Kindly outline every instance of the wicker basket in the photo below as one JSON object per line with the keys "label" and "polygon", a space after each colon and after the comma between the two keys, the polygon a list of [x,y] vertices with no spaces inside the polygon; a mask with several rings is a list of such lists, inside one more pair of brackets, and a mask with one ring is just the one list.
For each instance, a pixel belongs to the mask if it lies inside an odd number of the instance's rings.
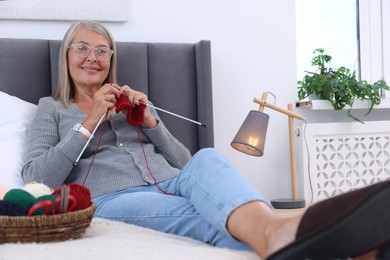
{"label": "wicker basket", "polygon": [[25,242],[43,242],[62,241],[81,237],[90,224],[96,208],[94,203],[91,206],[85,209],[63,214],[52,215],[32,216],[29,217],[25,216],[21,217],[9,216],[0,216],[0,244],[4,243]]}

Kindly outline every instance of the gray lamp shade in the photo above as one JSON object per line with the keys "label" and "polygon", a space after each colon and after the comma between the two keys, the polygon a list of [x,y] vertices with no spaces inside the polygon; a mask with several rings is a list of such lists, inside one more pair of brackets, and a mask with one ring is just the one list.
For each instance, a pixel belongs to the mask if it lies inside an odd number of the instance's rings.
{"label": "gray lamp shade", "polygon": [[263,156],[266,135],[269,118],[269,115],[262,112],[255,110],[251,110],[236,135],[231,143],[232,147],[237,150],[247,154],[260,157]]}

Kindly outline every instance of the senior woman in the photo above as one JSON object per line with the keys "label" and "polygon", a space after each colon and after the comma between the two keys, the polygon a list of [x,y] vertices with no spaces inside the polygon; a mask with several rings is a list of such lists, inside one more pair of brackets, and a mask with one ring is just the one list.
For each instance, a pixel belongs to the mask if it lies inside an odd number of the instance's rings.
{"label": "senior woman", "polygon": [[[43,183],[54,189],[68,183],[79,183],[85,185],[91,192],[96,208],[95,216],[138,225],[169,233],[190,237],[216,246],[244,250],[255,250],[263,259],[276,252],[288,253],[295,248],[304,247],[296,235],[298,231],[312,222],[311,214],[305,216],[301,223],[302,216],[282,219],[276,215],[266,199],[247,183],[229,162],[214,149],[203,149],[192,157],[186,147],[171,135],[155,111],[148,106],[143,106],[142,123],[138,126],[129,125],[125,113],[116,113],[115,109],[119,98],[124,95],[135,108],[149,103],[147,95],[128,86],[116,85],[116,48],[112,35],[101,23],[90,21],[74,22],[64,36],[59,55],[59,80],[57,90],[53,97],[45,97],[40,100],[34,122],[29,135],[29,144],[23,174],[25,182],[35,181]],[[345,256],[353,256],[371,250],[386,238],[381,238],[375,245],[347,251]],[[356,193],[352,199],[341,197],[341,201],[361,201],[362,193]],[[320,205],[312,210],[316,214],[330,209]],[[383,187],[373,186],[371,194],[377,194]],[[90,138],[91,143],[82,154],[84,146]],[[333,243],[334,253],[338,254],[337,243]],[[378,196],[377,203],[381,203],[382,197]],[[91,136],[96,127],[95,137]],[[99,149],[94,149],[99,141]],[[340,227],[337,232],[344,232]]]}

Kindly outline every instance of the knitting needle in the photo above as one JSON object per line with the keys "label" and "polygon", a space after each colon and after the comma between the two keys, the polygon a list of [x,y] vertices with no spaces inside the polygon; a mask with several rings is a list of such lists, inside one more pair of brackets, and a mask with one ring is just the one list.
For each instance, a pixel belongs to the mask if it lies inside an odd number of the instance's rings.
{"label": "knitting needle", "polygon": [[103,119],[106,116],[107,110],[101,117],[98,123],[93,131],[91,135],[88,139],[82,150],[79,155],[74,164],[74,166],[76,166],[81,157],[89,143],[90,143],[91,139],[93,138],[96,131]]}
{"label": "knitting needle", "polygon": [[[169,114],[180,118],[188,121],[199,125],[203,127],[204,127],[208,126],[204,123],[199,122],[185,117],[174,113],[163,109],[152,105],[147,103],[148,104],[144,103],[144,104],[149,106],[150,107],[155,109]],[[105,116],[107,112],[105,112],[100,119],[98,123],[93,131],[91,135],[88,139],[82,150],[79,155],[74,164],[74,166],[76,166],[81,157],[85,150],[88,145],[93,137],[98,127]]]}
{"label": "knitting needle", "polygon": [[204,127],[208,126],[204,123],[203,123],[196,121],[193,120],[180,115],[174,113],[163,109],[161,108],[159,108],[148,103],[144,103],[144,104],[149,106],[150,107],[155,109],[169,114],[180,118],[188,121],[199,125],[203,127]]}

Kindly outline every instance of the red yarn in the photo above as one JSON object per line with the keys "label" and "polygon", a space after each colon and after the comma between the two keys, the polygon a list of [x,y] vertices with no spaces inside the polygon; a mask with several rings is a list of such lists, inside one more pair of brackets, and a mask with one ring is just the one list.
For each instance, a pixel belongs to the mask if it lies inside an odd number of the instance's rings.
{"label": "red yarn", "polygon": [[141,104],[138,106],[133,107],[130,117],[128,112],[127,119],[128,123],[134,126],[139,126],[143,123],[144,119],[144,110],[146,106],[145,104]]}
{"label": "red yarn", "polygon": [[146,106],[145,104],[141,104],[138,106],[133,106],[133,105],[125,94],[121,94],[117,101],[116,106],[116,111],[117,113],[125,109],[127,110],[127,122],[133,126],[139,126],[143,123],[144,117],[144,110]]}
{"label": "red yarn", "polygon": [[142,144],[141,136],[140,133],[139,128],[137,128],[138,140],[143,153],[145,162],[148,170],[153,179],[155,184],[159,191],[167,195],[171,195],[174,196],[175,194],[168,192],[162,189],[159,185],[149,166],[147,158],[146,153]]}
{"label": "red yarn", "polygon": [[[128,98],[125,94],[121,94],[116,104],[116,112],[123,111],[121,110],[126,109],[128,110],[127,115],[127,119],[128,123],[136,127],[140,126],[142,124],[144,117],[144,110],[146,106],[145,104],[141,104],[138,106],[133,107],[132,103],[130,102]],[[165,194],[170,195],[174,195],[174,194],[167,192],[160,188],[160,187],[157,182],[157,181],[149,167],[148,161],[143,147],[141,138],[139,128],[137,128],[138,140],[143,153],[145,162],[148,170],[153,179],[156,186],[159,190]]]}
{"label": "red yarn", "polygon": [[133,107],[133,106],[128,98],[125,94],[121,94],[119,98],[117,99],[116,108],[116,114],[124,109],[129,109]]}
{"label": "red yarn", "polygon": [[[78,184],[74,183],[72,184],[66,184],[69,188],[69,194],[73,196],[76,200],[76,206],[74,209],[74,211],[85,209],[89,207],[92,203],[90,191],[85,186]],[[61,187],[53,191],[52,195],[61,195],[61,189],[64,187]]]}
{"label": "red yarn", "polygon": [[102,130],[100,134],[99,139],[96,146],[96,149],[93,156],[92,160],[90,164],[85,178],[82,184],[84,185],[88,177],[93,164],[99,147],[100,143],[102,139],[102,135],[103,135],[105,129],[108,116],[108,111],[105,116],[105,118]]}

